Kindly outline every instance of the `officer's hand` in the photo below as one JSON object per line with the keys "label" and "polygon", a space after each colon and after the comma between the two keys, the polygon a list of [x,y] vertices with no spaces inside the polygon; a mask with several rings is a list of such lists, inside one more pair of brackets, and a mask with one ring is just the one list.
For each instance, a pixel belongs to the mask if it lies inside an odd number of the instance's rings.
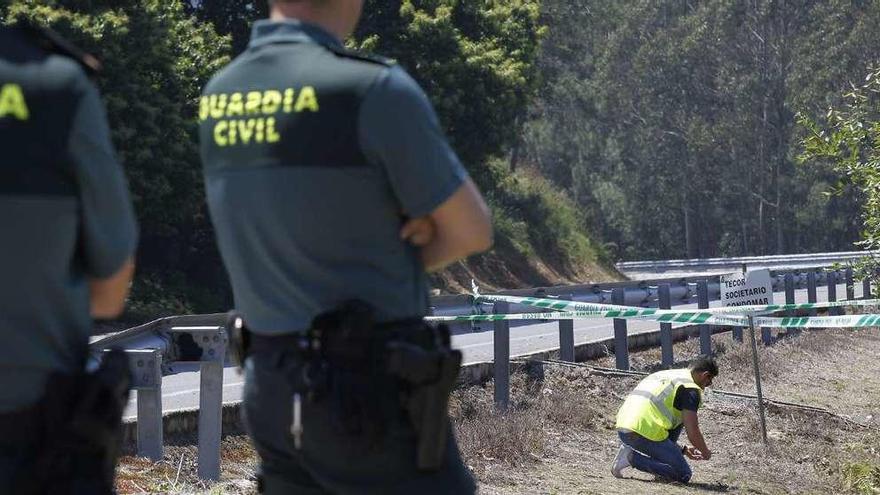
{"label": "officer's hand", "polygon": [[400,231],[400,238],[409,242],[415,246],[422,246],[426,245],[432,241],[435,234],[435,227],[433,221],[427,216],[407,220]]}

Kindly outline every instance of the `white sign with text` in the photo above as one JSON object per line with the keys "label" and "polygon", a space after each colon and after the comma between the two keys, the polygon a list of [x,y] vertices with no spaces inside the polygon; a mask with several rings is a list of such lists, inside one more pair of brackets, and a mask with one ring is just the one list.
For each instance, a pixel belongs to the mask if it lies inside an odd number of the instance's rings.
{"label": "white sign with text", "polygon": [[722,306],[766,305],[773,304],[773,291],[769,269],[763,269],[741,273],[736,273],[720,276],[720,293]]}

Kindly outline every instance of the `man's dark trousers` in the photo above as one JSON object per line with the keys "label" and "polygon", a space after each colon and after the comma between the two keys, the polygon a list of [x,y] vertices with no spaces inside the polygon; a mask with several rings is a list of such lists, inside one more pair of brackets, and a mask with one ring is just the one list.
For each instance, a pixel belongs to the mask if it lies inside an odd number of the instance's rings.
{"label": "man's dark trousers", "polygon": [[651,441],[640,435],[630,432],[619,432],[619,436],[622,442],[634,449],[633,456],[631,464],[635,469],[657,475],[668,480],[687,483],[692,475],[692,471],[680,448],[676,443],[682,430],[682,425],[670,431],[667,439],[659,442]]}

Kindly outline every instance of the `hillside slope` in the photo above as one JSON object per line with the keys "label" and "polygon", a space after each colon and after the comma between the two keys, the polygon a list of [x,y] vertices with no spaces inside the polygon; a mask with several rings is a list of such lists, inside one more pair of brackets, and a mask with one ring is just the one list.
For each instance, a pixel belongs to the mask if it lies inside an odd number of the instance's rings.
{"label": "hillside slope", "polygon": [[488,290],[507,289],[619,280],[624,278],[614,267],[611,258],[599,240],[592,235],[590,226],[583,224],[583,216],[568,196],[556,188],[533,168],[526,168],[513,173],[506,172],[502,163],[496,161],[487,165],[491,179],[482,189],[492,210],[495,234],[495,242],[492,251],[455,264],[431,278],[435,292],[450,293],[469,292],[472,278]]}

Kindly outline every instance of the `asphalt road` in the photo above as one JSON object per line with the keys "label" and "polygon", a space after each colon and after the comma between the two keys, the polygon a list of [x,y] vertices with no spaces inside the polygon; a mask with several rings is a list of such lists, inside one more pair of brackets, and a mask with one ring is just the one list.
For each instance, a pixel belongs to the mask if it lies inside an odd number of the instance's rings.
{"label": "asphalt road", "polygon": [[[510,353],[512,357],[547,350],[559,348],[558,321],[538,322],[512,321],[510,332]],[[163,412],[167,412],[197,408],[199,399],[199,372],[186,372],[164,377],[162,387]],[[482,322],[480,331],[452,336],[453,347],[463,351],[465,364],[480,362],[489,362],[493,360],[493,338],[492,323]],[[613,336],[613,325],[611,319],[575,320],[574,325],[575,344],[603,339]],[[242,400],[243,376],[239,375],[236,369],[230,366],[224,370],[223,403],[234,403]],[[628,325],[628,333],[633,334],[659,329],[657,322],[629,320]],[[136,392],[125,411],[125,418],[136,418]],[[797,303],[807,302],[807,291],[803,289],[795,292]],[[827,287],[817,287],[817,299],[824,302],[827,298]],[[778,291],[774,296],[774,302],[779,303],[784,302],[784,293]],[[837,294],[842,298],[846,294],[845,286],[841,284],[837,289]],[[695,304],[674,306],[673,309],[696,308]],[[856,297],[861,297],[861,285],[856,285]],[[720,301],[713,301],[710,306],[718,305]]]}

